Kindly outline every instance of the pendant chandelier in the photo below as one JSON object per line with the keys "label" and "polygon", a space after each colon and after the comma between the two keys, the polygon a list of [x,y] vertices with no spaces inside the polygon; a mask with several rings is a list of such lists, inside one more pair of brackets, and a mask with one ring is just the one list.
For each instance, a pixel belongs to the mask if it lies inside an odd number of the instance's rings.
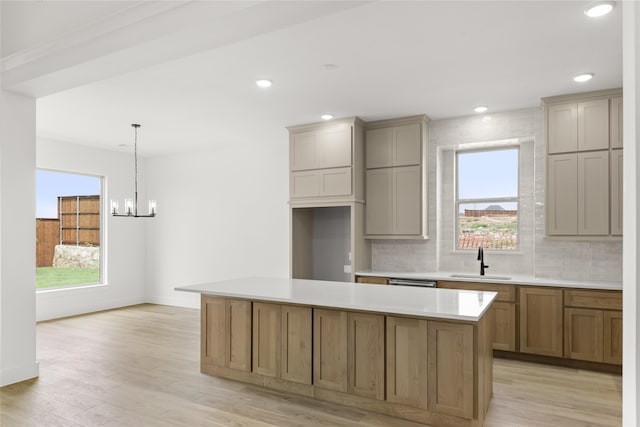
{"label": "pendant chandelier", "polygon": [[123,217],[132,217],[136,218],[143,217],[155,217],[156,213],[157,205],[155,200],[149,200],[148,205],[148,214],[138,214],[138,171],[137,148],[137,135],[138,129],[142,126],[139,124],[133,124],[131,125],[134,129],[134,199],[128,198],[124,200],[124,213],[121,214],[118,212],[119,204],[117,200],[111,200],[111,212],[112,216]]}

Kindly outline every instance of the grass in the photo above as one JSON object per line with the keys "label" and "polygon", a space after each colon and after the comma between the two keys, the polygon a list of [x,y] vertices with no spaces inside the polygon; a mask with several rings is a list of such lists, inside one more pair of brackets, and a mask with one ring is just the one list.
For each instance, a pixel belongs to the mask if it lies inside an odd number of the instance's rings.
{"label": "grass", "polygon": [[40,289],[78,285],[95,284],[100,282],[100,269],[94,269],[70,268],[48,267],[38,267],[36,270],[36,289]]}

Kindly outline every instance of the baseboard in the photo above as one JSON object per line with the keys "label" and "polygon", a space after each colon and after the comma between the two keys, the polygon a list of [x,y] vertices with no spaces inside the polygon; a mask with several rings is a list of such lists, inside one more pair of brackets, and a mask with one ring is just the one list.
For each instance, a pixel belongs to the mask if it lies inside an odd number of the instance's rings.
{"label": "baseboard", "polygon": [[0,370],[0,387],[6,386],[12,384],[31,379],[39,376],[39,364],[36,360],[35,362],[18,366],[10,369]]}
{"label": "baseboard", "polygon": [[36,315],[37,321],[43,321],[73,316],[117,308],[140,304],[147,302],[145,298],[141,296],[103,300],[100,295],[92,295],[92,297],[79,299],[74,298],[70,298],[61,303],[59,300],[37,301],[36,308]]}
{"label": "baseboard", "polygon": [[185,294],[178,295],[178,294],[169,296],[165,295],[151,295],[148,297],[146,302],[156,304],[165,305],[188,308],[200,308],[200,294],[191,294],[183,293]]}

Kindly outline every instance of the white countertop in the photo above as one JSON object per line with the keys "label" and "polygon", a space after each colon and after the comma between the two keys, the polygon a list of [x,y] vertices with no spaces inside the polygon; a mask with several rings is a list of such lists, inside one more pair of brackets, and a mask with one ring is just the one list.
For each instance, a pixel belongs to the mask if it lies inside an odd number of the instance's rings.
{"label": "white countertop", "polygon": [[187,286],[175,287],[177,291],[193,292],[210,295],[324,307],[366,311],[422,317],[477,321],[483,316],[497,295],[495,292],[484,292],[461,290],[422,288],[399,286],[381,286],[357,283],[275,278],[244,278]]}
{"label": "white countertop", "polygon": [[[604,281],[596,282],[591,282],[560,280],[544,278],[536,278],[531,276],[504,274],[494,274],[488,273],[484,278],[478,274],[467,273],[439,272],[404,272],[372,271],[367,270],[356,272],[356,275],[406,279],[433,280],[467,282],[481,282],[533,286],[555,287],[568,288],[579,288],[599,290],[622,290],[622,282],[608,282]],[[474,277],[451,277],[455,274],[464,274]],[[494,277],[508,277],[510,280],[502,280]]]}

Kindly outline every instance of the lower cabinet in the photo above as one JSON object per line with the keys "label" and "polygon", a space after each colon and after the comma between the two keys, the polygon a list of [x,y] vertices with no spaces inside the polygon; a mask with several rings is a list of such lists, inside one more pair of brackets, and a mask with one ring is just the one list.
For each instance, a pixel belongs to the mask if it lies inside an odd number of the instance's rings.
{"label": "lower cabinet", "polygon": [[210,364],[248,372],[251,368],[251,301],[202,296],[201,325],[203,333],[201,335],[201,361],[202,365]]}
{"label": "lower cabinet", "polygon": [[385,319],[383,315],[349,312],[347,317],[348,323],[347,351],[348,359],[347,373],[348,379],[347,391],[353,394],[379,400],[385,400]]}
{"label": "lower cabinet", "polygon": [[493,320],[492,325],[493,349],[508,351],[516,351],[516,303],[495,301],[492,307]]}
{"label": "lower cabinet", "polygon": [[282,305],[281,316],[281,369],[280,374],[282,379],[298,383],[311,385],[312,381],[312,310],[310,307]]}
{"label": "lower cabinet", "polygon": [[562,289],[551,288],[519,287],[520,305],[520,352],[558,357],[563,357],[563,293]]}
{"label": "lower cabinet", "polygon": [[465,324],[458,324],[445,322],[429,321],[428,326],[428,365],[427,378],[428,388],[427,392],[428,408],[431,411],[467,418],[472,418],[474,409],[474,336],[473,326]]}
{"label": "lower cabinet", "polygon": [[387,332],[386,351],[387,358],[386,377],[387,401],[418,408],[427,409],[427,352],[428,324],[426,320],[411,318],[402,318],[388,316],[386,327]]}
{"label": "lower cabinet", "polygon": [[565,357],[573,359],[622,365],[622,292],[581,290],[566,290],[565,295]]}
{"label": "lower cabinet", "polygon": [[253,372],[267,376],[276,377],[280,377],[281,333],[281,306],[277,304],[253,302],[253,349],[252,354]]}
{"label": "lower cabinet", "polygon": [[313,340],[313,384],[319,387],[342,392],[347,392],[347,345],[348,325],[347,312],[338,310],[314,309]]}

